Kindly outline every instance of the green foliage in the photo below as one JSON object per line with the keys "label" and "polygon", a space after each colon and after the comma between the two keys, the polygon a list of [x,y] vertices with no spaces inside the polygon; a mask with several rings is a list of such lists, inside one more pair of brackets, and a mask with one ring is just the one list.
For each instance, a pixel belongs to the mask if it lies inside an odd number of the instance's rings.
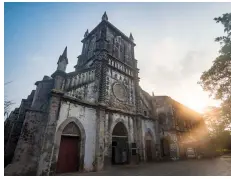
{"label": "green foliage", "polygon": [[205,122],[207,126],[211,137],[214,136],[218,135],[222,130],[223,132],[223,125],[224,125],[222,120],[221,119],[221,112],[220,108],[216,107],[208,107],[203,116],[203,117],[205,120]]}
{"label": "green foliage", "polygon": [[209,107],[207,111],[205,112],[204,117],[209,130],[211,139],[211,143],[214,144],[216,149],[222,149],[227,148],[231,149],[231,135],[227,128],[231,126],[231,66],[231,13],[227,13],[219,17],[213,19],[217,22],[216,23],[221,23],[224,27],[224,31],[225,35],[215,38],[215,41],[220,43],[221,47],[219,52],[219,56],[213,61],[211,68],[204,72],[201,77],[199,83],[203,88],[204,90],[209,92],[214,99],[221,100],[222,102],[220,107]]}
{"label": "green foliage", "polygon": [[226,126],[227,124],[225,120],[223,120],[223,116],[221,108],[217,107],[208,107],[203,116],[207,125],[209,131],[211,142],[211,144],[213,144],[216,150],[217,149],[231,149],[231,132],[227,130],[223,130],[227,128]]}
{"label": "green foliage", "polygon": [[231,122],[231,13],[227,13],[220,16],[222,17],[215,18],[213,19],[217,22],[215,23],[220,23],[224,26],[224,30],[225,36],[218,37],[214,40],[220,43],[221,44],[221,48],[219,52],[219,56],[213,61],[213,64],[211,68],[203,73],[200,79],[199,85],[200,83],[204,90],[210,92],[210,96],[213,96],[214,98],[222,101],[221,106],[222,121],[226,122],[226,128]]}

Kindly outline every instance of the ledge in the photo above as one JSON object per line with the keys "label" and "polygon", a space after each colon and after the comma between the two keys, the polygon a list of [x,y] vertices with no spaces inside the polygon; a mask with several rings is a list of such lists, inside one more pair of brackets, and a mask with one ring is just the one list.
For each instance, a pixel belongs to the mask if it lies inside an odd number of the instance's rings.
{"label": "ledge", "polygon": [[59,75],[60,76],[64,76],[65,77],[66,76],[66,72],[60,70],[56,70],[51,76],[53,79],[54,77]]}
{"label": "ledge", "polygon": [[30,108],[28,108],[24,110],[26,111],[24,112],[35,112],[47,114],[45,113],[48,113],[41,110],[38,110]]}

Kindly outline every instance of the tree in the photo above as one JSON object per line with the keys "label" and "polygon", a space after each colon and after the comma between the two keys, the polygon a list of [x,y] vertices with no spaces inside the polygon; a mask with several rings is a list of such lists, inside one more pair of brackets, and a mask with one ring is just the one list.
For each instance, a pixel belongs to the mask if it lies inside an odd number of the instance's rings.
{"label": "tree", "polygon": [[203,73],[201,77],[199,82],[204,90],[210,92],[210,96],[214,98],[222,101],[221,106],[222,119],[224,123],[225,121],[226,127],[231,124],[231,119],[231,13],[227,13],[219,17],[213,19],[217,22],[215,23],[220,23],[224,26],[224,30],[225,36],[218,37],[214,40],[221,43],[221,48],[219,52],[219,56],[213,61],[213,64],[211,68]]}
{"label": "tree", "polygon": [[216,136],[222,131],[224,130],[223,124],[223,120],[221,120],[221,111],[219,107],[215,107],[214,106],[210,107],[207,107],[207,108],[204,113],[203,116],[203,117],[205,120],[205,122],[207,126],[209,133],[211,137]]}
{"label": "tree", "polygon": [[216,148],[217,149],[230,149],[231,151],[231,136],[230,131],[226,130],[226,121],[223,120],[222,112],[221,108],[217,107],[208,107],[205,111],[203,116],[207,125],[209,131],[211,142]]}
{"label": "tree", "polygon": [[[10,110],[10,108],[14,103],[12,101],[7,99],[5,95],[4,104],[4,118],[6,116],[7,118]],[[5,85],[4,86],[9,84],[10,83],[12,82],[7,82],[3,84]]]}

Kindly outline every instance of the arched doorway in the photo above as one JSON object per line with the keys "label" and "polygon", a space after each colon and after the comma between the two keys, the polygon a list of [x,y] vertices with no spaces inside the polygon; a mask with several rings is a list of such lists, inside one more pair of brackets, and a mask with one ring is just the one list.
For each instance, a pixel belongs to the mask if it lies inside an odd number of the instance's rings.
{"label": "arched doorway", "polygon": [[124,164],[128,163],[129,150],[128,143],[128,133],[126,128],[122,122],[120,122],[115,125],[115,126],[112,133],[112,164]]}
{"label": "arched doorway", "polygon": [[168,138],[163,138],[162,140],[161,138],[161,143],[162,153],[162,157],[167,158],[171,157],[170,156],[170,142]]}
{"label": "arched doorway", "polygon": [[155,150],[154,149],[153,138],[150,132],[147,132],[145,135],[145,148],[146,156],[146,160],[149,162],[153,160],[153,155]]}
{"label": "arched doorway", "polygon": [[66,125],[66,126],[62,132],[59,150],[56,172],[58,173],[62,173],[73,172],[78,171],[80,166],[80,149],[81,139],[81,135],[80,131],[78,127],[74,122],[70,122],[70,123]]}

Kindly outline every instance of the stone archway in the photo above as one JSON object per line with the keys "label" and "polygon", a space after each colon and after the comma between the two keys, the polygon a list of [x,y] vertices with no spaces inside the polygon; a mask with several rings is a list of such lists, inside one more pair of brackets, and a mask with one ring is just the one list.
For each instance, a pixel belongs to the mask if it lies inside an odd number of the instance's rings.
{"label": "stone archway", "polygon": [[[56,166],[56,173],[61,173],[78,171],[82,171],[83,169],[84,164],[85,142],[86,136],[85,131],[82,124],[81,123],[77,118],[72,117],[67,119],[61,124],[57,130],[56,135],[54,154]],[[62,161],[63,155],[66,155],[70,158],[65,157],[67,161],[64,162]],[[63,163],[67,162],[67,164]]]}
{"label": "stone archway", "polygon": [[128,136],[128,132],[123,122],[118,122],[114,127],[112,131],[112,152],[111,154],[112,164],[125,164],[129,163],[129,149]]}

